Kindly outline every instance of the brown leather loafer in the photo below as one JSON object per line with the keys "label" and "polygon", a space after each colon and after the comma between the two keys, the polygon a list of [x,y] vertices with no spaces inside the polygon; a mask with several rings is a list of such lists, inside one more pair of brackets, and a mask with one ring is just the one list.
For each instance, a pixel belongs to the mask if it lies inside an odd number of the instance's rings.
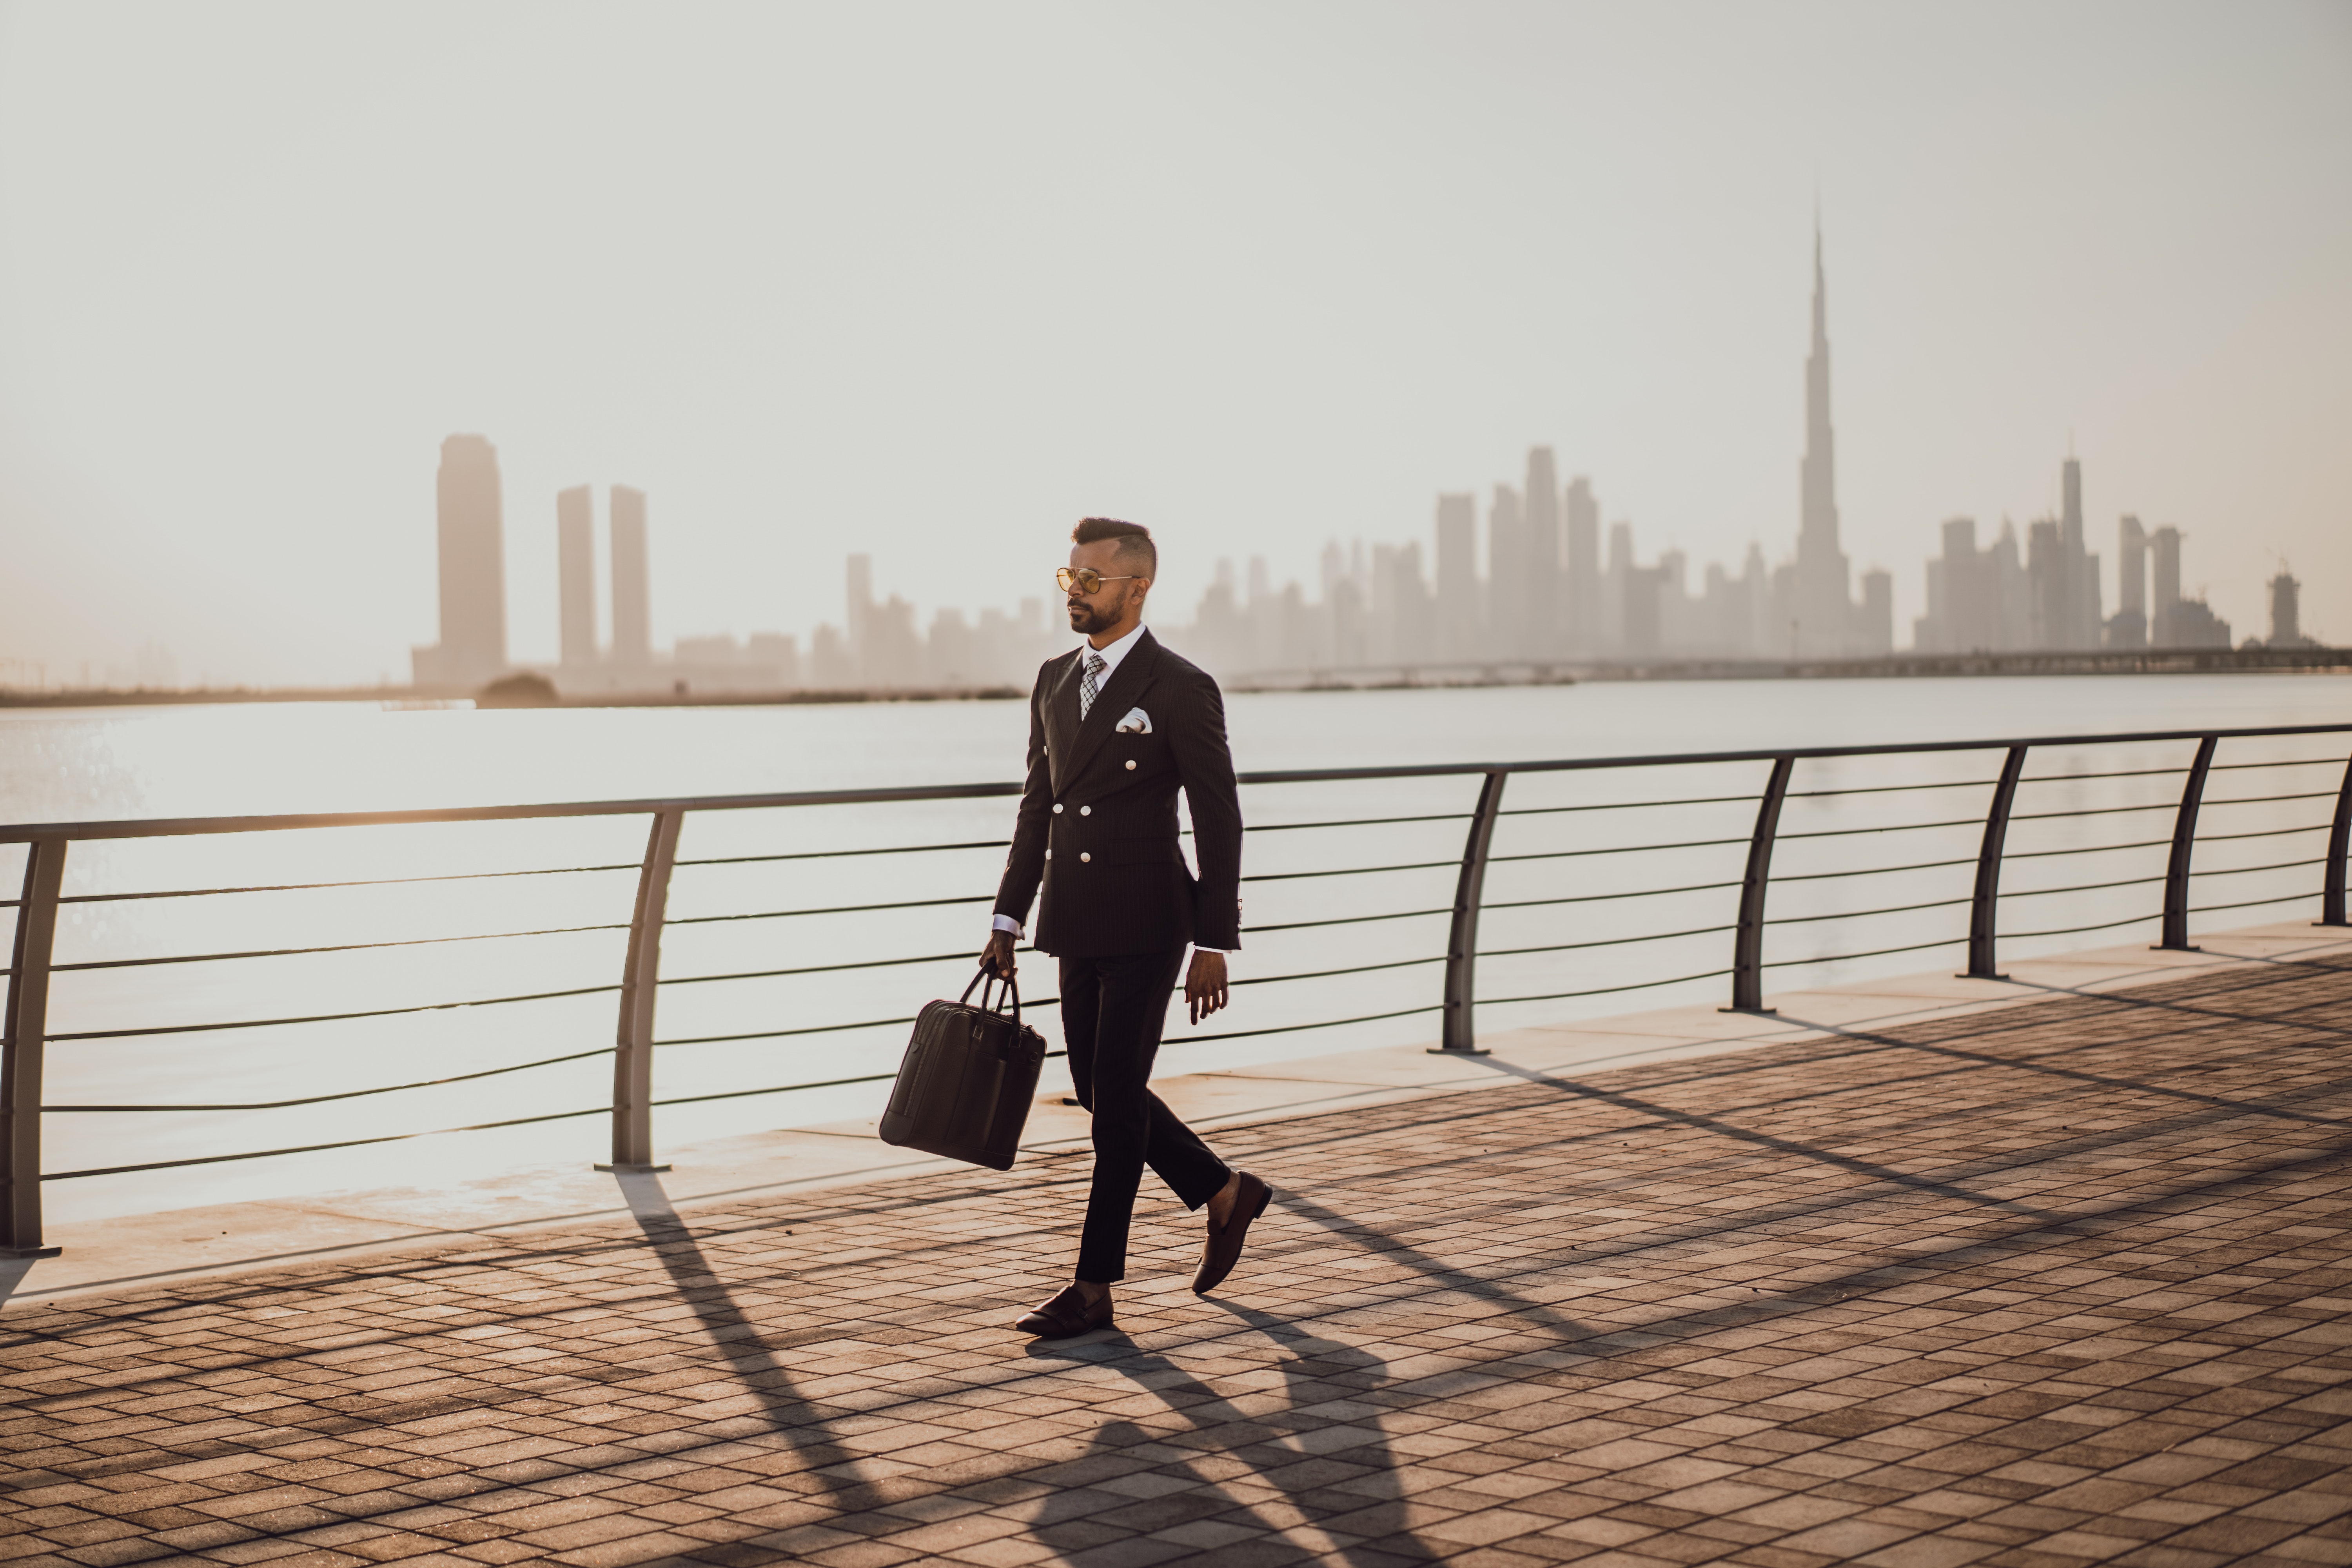
{"label": "brown leather loafer", "polygon": [[1108,1325],[1113,1320],[1112,1298],[1109,1292],[1089,1304],[1075,1284],[1021,1318],[1015,1325],[1017,1331],[1044,1339],[1060,1339],[1073,1337]]}
{"label": "brown leather loafer", "polygon": [[1228,1277],[1239,1258],[1249,1225],[1265,1211],[1273,1194],[1271,1189],[1252,1173],[1238,1172],[1239,1188],[1230,1221],[1222,1228],[1212,1223],[1192,1288],[1196,1294],[1207,1294]]}

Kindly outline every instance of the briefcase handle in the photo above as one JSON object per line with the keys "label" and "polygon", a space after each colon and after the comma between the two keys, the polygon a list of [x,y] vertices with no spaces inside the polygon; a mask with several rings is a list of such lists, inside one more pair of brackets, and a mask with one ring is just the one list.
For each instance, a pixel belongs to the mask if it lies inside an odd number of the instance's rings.
{"label": "briefcase handle", "polygon": [[[980,1006],[982,1011],[1003,1012],[1003,1001],[1009,995],[1011,1003],[1011,1016],[1017,1028],[1020,1024],[1020,1002],[1016,980],[1012,977],[997,977],[987,961],[983,959],[977,973],[959,999],[959,1005],[968,1003],[974,986],[981,986],[982,997]],[[991,999],[992,990],[1001,978],[1003,991],[997,994],[993,1005]]]}

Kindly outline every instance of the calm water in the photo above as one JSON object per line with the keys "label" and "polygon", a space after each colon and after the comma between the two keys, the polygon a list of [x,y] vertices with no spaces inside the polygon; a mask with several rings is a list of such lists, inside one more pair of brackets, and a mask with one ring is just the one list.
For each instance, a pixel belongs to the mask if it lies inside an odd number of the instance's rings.
{"label": "calm water", "polygon": [[[273,706],[0,713],[0,819],[25,822],[707,795],[1013,778],[1024,731],[1017,702],[489,712]],[[625,921],[646,824],[635,818],[254,835],[77,846],[68,861],[69,895],[607,867],[606,871],[73,905],[61,925],[58,963],[402,942],[406,945],[60,973],[50,1022],[58,1034],[390,1008],[612,984],[625,940]],[[985,902],[863,914],[784,914],[898,900],[985,897],[1003,858],[992,847],[826,860],[740,858],[1003,838],[1011,802],[721,813],[688,818],[682,858],[673,887],[658,1037],[657,1079],[669,1098],[890,1071],[904,1025],[785,1037],[773,1031],[901,1017],[961,984],[985,921]],[[1237,763],[1245,769],[1537,758],[2352,721],[2352,680],[2332,676],[2245,677],[1677,684],[1236,696],[1229,708]],[[1496,837],[1479,974],[1483,1025],[1505,1027],[1713,998],[1724,990],[1731,910],[1760,763],[1519,778]],[[1434,1016],[1196,1044],[1199,1036],[1428,1006],[1439,989],[1445,908],[1475,779],[1248,789],[1249,847],[1246,936],[1235,1009],[1196,1032],[1177,1022],[1162,1062],[1172,1072],[1433,1037]],[[1997,753],[1801,764],[1775,863],[1769,984],[1822,984],[1951,966],[1964,926],[1975,841]],[[444,1077],[608,1047],[615,998],[608,993],[331,1023],[60,1043],[51,1048],[47,1104],[248,1104]],[[2139,939],[2151,922],[2179,776],[2189,746],[2053,748],[2030,765],[2004,885],[2004,952],[2021,954]],[[46,1168],[66,1170],[437,1128],[595,1106],[609,1097],[609,1058],[597,1057],[444,1087],[277,1110],[52,1114]],[[2199,918],[2206,929],[2290,917],[2313,900],[2324,831],[2347,746],[2327,737],[2224,748],[2223,763],[2295,760],[2301,766],[2218,771],[2209,792],[2197,902],[2243,905]],[[592,1118],[378,1148],[49,1185],[51,1213],[67,1217],[478,1173],[542,1160],[602,1157],[606,1126]],[[675,1106],[656,1113],[659,1143],[871,1114],[886,1085]],[[933,963],[779,977],[767,972],[929,953]],[[1444,820],[1291,831],[1286,824],[1423,815]],[[1051,994],[1050,963],[1025,965],[1032,996]],[[1683,984],[1515,1003],[1684,976]],[[1378,964],[1370,973],[1293,982],[1278,976]],[[1336,878],[1296,874],[1368,865],[1408,868]],[[0,876],[21,877],[22,850],[0,846]],[[2042,816],[2089,806],[2131,808],[2070,821]],[[1348,915],[1404,918],[1276,931]],[[1593,811],[1612,801],[1696,803]]]}

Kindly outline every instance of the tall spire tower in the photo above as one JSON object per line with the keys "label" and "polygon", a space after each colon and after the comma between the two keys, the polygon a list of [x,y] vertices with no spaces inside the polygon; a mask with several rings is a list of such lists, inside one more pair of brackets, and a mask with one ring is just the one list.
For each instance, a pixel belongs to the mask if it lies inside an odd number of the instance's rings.
{"label": "tall spire tower", "polygon": [[1806,374],[1806,447],[1801,466],[1801,522],[1798,544],[1796,623],[1790,641],[1806,657],[1839,657],[1849,650],[1851,611],[1849,563],[1840,546],[1838,515],[1834,494],[1834,441],[1830,407],[1830,353],[1826,330],[1826,293],[1821,230],[1817,213],[1811,343]]}

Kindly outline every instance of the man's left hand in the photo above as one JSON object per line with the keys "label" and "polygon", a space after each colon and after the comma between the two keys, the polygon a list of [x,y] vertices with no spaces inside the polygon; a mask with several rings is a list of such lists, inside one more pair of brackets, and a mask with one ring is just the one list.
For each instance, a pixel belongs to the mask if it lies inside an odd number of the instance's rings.
{"label": "man's left hand", "polygon": [[1196,1024],[1227,1005],[1229,997],[1225,953],[1195,950],[1192,957],[1186,981],[1185,991],[1191,1022]]}

